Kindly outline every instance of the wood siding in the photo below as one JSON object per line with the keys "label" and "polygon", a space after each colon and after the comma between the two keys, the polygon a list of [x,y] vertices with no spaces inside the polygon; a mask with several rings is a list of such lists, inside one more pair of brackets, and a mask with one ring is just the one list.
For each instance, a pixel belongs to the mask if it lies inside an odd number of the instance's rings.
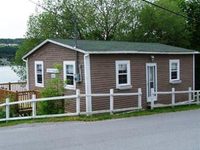
{"label": "wood siding", "polygon": [[[107,93],[111,88],[115,90],[115,92],[137,92],[137,88],[142,88],[142,94],[143,92],[142,99],[143,107],[147,107],[146,92],[146,63],[152,63],[151,59],[151,55],[139,55],[121,54],[116,55],[91,55],[91,75],[92,89],[92,93]],[[173,86],[177,90],[186,90],[190,87],[193,87],[193,59],[192,55],[154,55],[155,58],[153,62],[157,64],[158,91],[169,91]],[[116,89],[116,82],[115,61],[117,60],[130,60],[131,74],[131,81],[132,89],[126,90],[120,90]],[[169,59],[180,59],[180,78],[182,82],[178,84],[173,84],[169,83]],[[115,108],[120,108],[133,106],[137,106],[137,97],[131,96],[133,97],[116,97],[114,105]],[[109,108],[109,98],[93,98],[93,110],[105,109]],[[171,95],[159,96],[158,101],[159,103],[159,99],[162,103],[168,103],[171,99]],[[189,97],[186,95],[177,95],[176,97],[177,101],[182,101],[187,99]]]}
{"label": "wood siding", "polygon": [[[46,69],[49,68],[53,68],[55,64],[61,64],[63,67],[63,61],[75,61],[76,59],[76,52],[78,55],[78,61],[80,66],[81,64],[82,82],[78,83],[76,83],[76,88],[79,89],[80,89],[81,93],[85,93],[84,68],[84,54],[56,45],[51,43],[47,43],[28,57],[29,75],[28,79],[29,81],[29,89],[32,90],[40,90],[41,88],[35,86],[35,69],[34,62],[37,61],[43,61],[44,63],[44,84],[45,86],[50,78],[51,80],[51,74],[46,72]],[[75,108],[75,104],[73,103],[66,103],[66,111],[70,111]],[[66,95],[75,94],[75,90],[69,90],[68,88],[65,92]],[[85,107],[85,100],[82,100],[81,103],[82,109],[86,108]],[[63,78],[63,70],[61,70],[60,77],[62,80]]]}
{"label": "wood siding", "polygon": [[[114,89],[115,92],[137,92],[137,88],[142,88],[142,103],[143,107],[147,107],[146,92],[146,63],[151,63],[151,55],[140,54],[102,54],[98,55],[92,54],[94,55],[90,55],[91,69],[91,87],[92,93],[108,93],[110,89]],[[193,87],[193,59],[192,55],[154,55],[155,58],[153,62],[157,64],[158,91],[169,91],[173,87],[177,90],[186,90],[190,87]],[[30,90],[40,90],[40,88],[35,86],[34,61],[44,61],[44,82],[45,86],[50,77],[50,74],[46,72],[46,68],[53,68],[55,63],[63,65],[63,61],[75,61],[77,52],[57,45],[51,43],[47,43],[35,52],[29,56],[28,60],[29,72],[29,86]],[[115,61],[117,60],[130,60],[131,74],[131,82],[132,88],[128,90],[120,90],[116,89],[116,82]],[[169,59],[180,59],[180,78],[182,82],[179,84],[173,84],[169,83]],[[125,97],[124,96],[120,97],[114,97],[114,107],[115,109],[119,108],[132,107],[137,105],[137,96],[129,96]],[[101,97],[99,98],[93,98],[92,105],[92,110],[101,110],[109,108],[109,98]],[[76,88],[80,89],[81,93],[85,93],[84,65],[84,54],[78,52],[78,61],[81,66],[82,78],[82,82],[76,84]],[[65,103],[65,111],[70,112],[75,110],[76,106],[74,101]],[[157,98],[163,102],[161,103],[167,103],[171,99],[171,95],[165,96],[160,96]],[[186,95],[177,95],[175,100],[181,101],[186,99],[189,97]],[[85,100],[84,97],[81,101],[81,111],[85,111]],[[75,90],[66,90],[66,94],[75,94]],[[63,71],[61,71],[61,77],[63,80]]]}

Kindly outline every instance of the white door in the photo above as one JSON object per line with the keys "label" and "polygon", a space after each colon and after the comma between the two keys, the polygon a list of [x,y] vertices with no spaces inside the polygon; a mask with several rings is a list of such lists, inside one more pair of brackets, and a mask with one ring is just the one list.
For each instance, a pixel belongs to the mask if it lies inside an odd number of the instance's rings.
{"label": "white door", "polygon": [[[153,88],[156,93],[157,91],[157,67],[156,63],[147,63],[146,66],[146,80],[147,96],[147,102],[150,102],[151,100],[151,89]],[[157,95],[154,95],[154,100],[157,100]]]}

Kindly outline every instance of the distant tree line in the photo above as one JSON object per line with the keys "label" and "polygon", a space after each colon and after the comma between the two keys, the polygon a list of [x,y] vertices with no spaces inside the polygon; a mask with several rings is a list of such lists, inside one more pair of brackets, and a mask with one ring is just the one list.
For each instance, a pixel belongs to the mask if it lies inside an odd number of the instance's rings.
{"label": "distant tree line", "polygon": [[18,48],[18,46],[0,46],[0,58],[5,58],[9,59],[9,60],[14,58],[15,56],[15,54]]}
{"label": "distant tree line", "polygon": [[17,44],[17,45],[21,44],[24,40],[25,39],[19,38],[17,39],[0,39],[0,44]]}

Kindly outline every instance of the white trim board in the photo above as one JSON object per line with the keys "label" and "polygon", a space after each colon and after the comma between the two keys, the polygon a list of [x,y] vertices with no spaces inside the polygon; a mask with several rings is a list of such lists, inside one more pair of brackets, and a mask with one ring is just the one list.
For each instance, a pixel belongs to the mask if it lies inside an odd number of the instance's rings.
{"label": "white trim board", "polygon": [[195,55],[193,53],[193,89],[194,91],[196,87],[195,86],[195,76],[196,78],[195,71]]}
{"label": "white trim board", "polygon": [[[85,82],[85,91],[86,95],[90,95],[92,91],[91,90],[91,71],[90,56],[89,54],[85,54],[84,57],[84,66]],[[92,98],[91,96],[87,96],[86,99],[86,112],[91,113],[92,111]]]}

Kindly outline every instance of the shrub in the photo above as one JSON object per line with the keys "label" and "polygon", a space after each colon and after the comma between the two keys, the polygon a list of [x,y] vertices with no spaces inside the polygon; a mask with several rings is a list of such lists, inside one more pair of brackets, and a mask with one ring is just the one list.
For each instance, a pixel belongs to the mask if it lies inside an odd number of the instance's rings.
{"label": "shrub", "polygon": [[[60,74],[61,73],[57,73],[55,78],[51,79],[47,82],[47,84],[44,89],[41,90],[41,96],[44,97],[48,97],[63,96],[64,94],[64,83],[62,79],[60,78]],[[41,115],[48,114],[56,114],[64,112],[64,100],[50,101],[40,102],[38,106],[39,110],[39,114],[43,114]],[[61,68],[60,65],[56,64],[55,66],[59,71],[60,72]]]}

